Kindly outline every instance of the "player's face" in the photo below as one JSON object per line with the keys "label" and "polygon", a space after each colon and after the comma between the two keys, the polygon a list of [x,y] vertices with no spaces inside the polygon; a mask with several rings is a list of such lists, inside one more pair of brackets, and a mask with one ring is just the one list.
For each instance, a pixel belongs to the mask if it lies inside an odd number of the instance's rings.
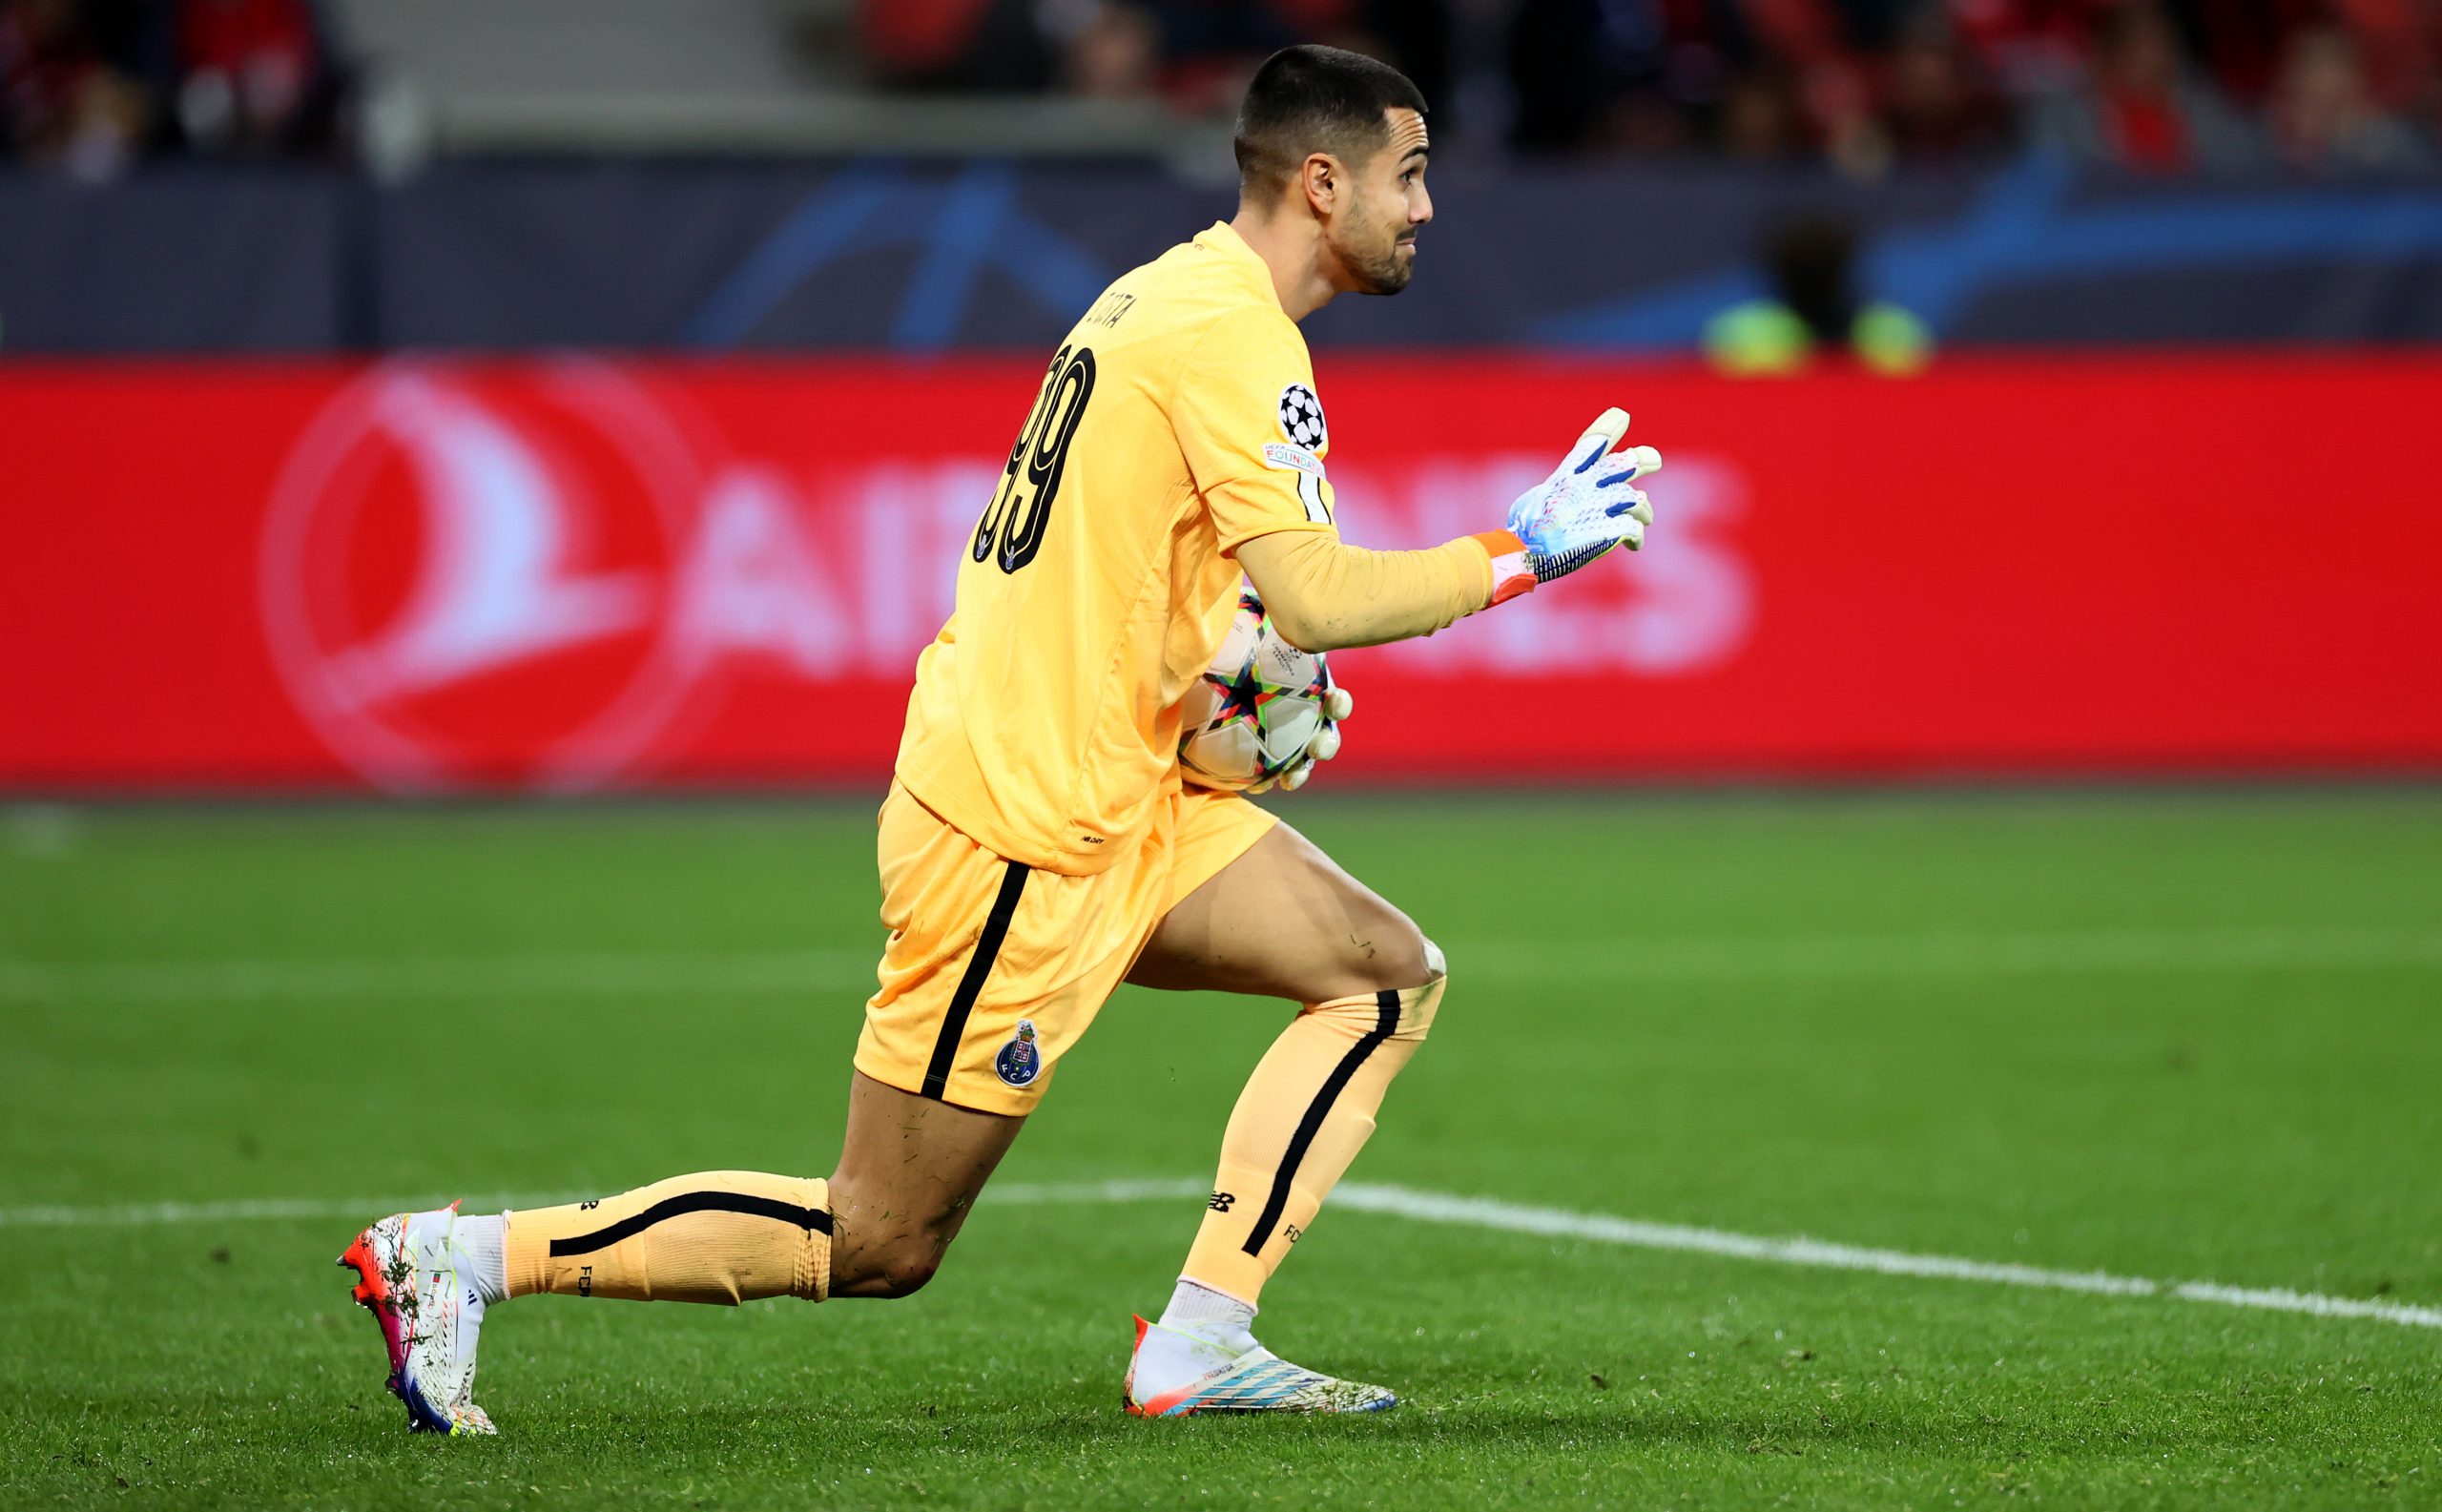
{"label": "player's face", "polygon": [[1416,111],[1396,107],[1388,112],[1389,140],[1359,171],[1349,213],[1335,218],[1330,231],[1335,253],[1352,275],[1356,293],[1392,295],[1406,287],[1415,268],[1417,232],[1433,217],[1431,201],[1424,184],[1428,147],[1424,118]]}

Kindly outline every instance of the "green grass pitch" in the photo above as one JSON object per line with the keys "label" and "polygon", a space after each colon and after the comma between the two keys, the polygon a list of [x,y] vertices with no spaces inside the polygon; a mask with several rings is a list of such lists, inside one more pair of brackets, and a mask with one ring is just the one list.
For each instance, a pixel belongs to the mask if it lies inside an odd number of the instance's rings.
{"label": "green grass pitch", "polygon": [[[412,1439],[334,1256],[386,1199],[580,1193],[715,1166],[828,1170],[877,929],[869,806],[709,804],[656,808],[14,811],[0,835],[0,1502],[357,1506],[1999,1506],[2442,1505],[2442,1328],[1746,1259],[1329,1208],[1264,1298],[1263,1336],[1290,1358],[1395,1385],[1406,1404],[1379,1419],[1139,1422],[1117,1410],[1132,1311],[1159,1307],[1198,1214],[1197,1199],[984,1201],[936,1284],[910,1301],[713,1309],[530,1298],[488,1320],[480,1393],[504,1431],[491,1442]],[[2442,1307],[2442,794],[2388,792],[1291,798],[1283,811],[1446,945],[1454,982],[1434,1038],[1401,1080],[1352,1180],[1647,1220],[2034,1267]],[[1109,1005],[1003,1171],[1012,1186],[1204,1178],[1231,1099],[1282,1016],[1265,1002],[1127,992]],[[121,1204],[297,1204],[169,1212]]]}

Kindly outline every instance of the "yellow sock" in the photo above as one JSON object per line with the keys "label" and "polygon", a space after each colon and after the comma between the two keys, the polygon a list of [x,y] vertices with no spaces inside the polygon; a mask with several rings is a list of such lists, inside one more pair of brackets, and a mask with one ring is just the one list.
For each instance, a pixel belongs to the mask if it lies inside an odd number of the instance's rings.
{"label": "yellow sock", "polygon": [[784,1295],[818,1301],[828,1295],[832,1223],[826,1180],[740,1171],[715,1171],[677,1177],[597,1201],[507,1213],[506,1244],[507,1289],[511,1297],[535,1293],[729,1304]]}
{"label": "yellow sock", "polygon": [[1253,1305],[1264,1283],[1312,1221],[1372,1131],[1383,1095],[1428,1031],[1446,981],[1434,952],[1435,977],[1421,986],[1308,1005],[1275,1042],[1241,1094],[1227,1128],[1214,1190],[1185,1267],[1184,1278]]}

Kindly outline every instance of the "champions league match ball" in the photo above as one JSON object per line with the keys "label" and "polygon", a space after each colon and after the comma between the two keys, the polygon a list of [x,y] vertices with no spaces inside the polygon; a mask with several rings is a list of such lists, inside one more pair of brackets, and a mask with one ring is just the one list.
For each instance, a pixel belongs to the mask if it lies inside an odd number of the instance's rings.
{"label": "champions league match ball", "polygon": [[1276,778],[1303,755],[1324,723],[1324,700],[1332,686],[1324,655],[1301,651],[1273,633],[1259,597],[1243,590],[1233,621],[1209,669],[1184,696],[1180,759],[1186,779],[1196,786],[1228,791],[1255,790]]}

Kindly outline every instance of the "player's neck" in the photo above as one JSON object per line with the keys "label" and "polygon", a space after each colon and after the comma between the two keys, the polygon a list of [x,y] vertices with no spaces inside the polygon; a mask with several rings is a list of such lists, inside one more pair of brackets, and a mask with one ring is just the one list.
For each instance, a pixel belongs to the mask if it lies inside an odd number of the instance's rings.
{"label": "player's neck", "polygon": [[1324,248],[1318,227],[1309,218],[1285,215],[1266,216],[1244,202],[1230,226],[1263,260],[1270,271],[1273,289],[1286,315],[1298,321],[1329,302],[1338,291],[1323,273]]}

